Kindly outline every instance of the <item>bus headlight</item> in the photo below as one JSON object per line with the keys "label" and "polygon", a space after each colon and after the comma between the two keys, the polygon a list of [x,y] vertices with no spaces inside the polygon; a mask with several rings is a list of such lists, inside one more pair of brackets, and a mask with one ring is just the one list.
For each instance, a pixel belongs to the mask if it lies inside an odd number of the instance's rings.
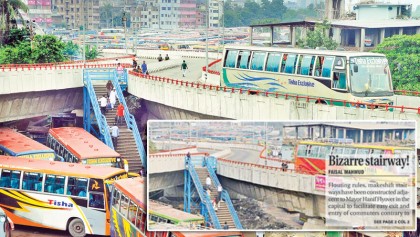
{"label": "bus headlight", "polygon": [[2,223],[6,221],[6,217],[4,216],[0,216],[0,223]]}
{"label": "bus headlight", "polygon": [[82,160],[82,164],[86,164],[88,162],[86,160]]}
{"label": "bus headlight", "polygon": [[121,162],[121,159],[119,158],[117,158],[117,162]]}

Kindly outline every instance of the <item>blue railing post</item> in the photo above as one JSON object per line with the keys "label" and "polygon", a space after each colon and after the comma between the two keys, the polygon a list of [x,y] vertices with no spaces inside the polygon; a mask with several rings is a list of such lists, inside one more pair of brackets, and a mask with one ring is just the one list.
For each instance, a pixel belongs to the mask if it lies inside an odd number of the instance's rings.
{"label": "blue railing post", "polygon": [[[109,146],[110,148],[114,149],[114,148],[111,137],[109,128],[105,117],[101,112],[99,104],[92,84],[90,70],[88,69],[84,69],[83,72],[84,84],[90,98],[90,102],[94,111],[94,114],[98,124],[99,133],[101,134],[101,138],[105,144]],[[90,112],[89,115],[90,117]]]}
{"label": "blue railing post", "polygon": [[[146,168],[147,166],[146,155],[142,140],[140,135],[136,121],[133,115],[131,115],[128,108],[122,92],[122,90],[120,86],[119,79],[116,69],[113,69],[112,74],[112,80],[113,85],[116,90],[119,101],[119,102],[123,104],[124,108],[124,118],[126,122],[128,128],[132,131],[138,151],[142,162],[142,165]],[[122,77],[125,78],[125,82],[126,84],[127,71],[128,70],[125,70]]]}

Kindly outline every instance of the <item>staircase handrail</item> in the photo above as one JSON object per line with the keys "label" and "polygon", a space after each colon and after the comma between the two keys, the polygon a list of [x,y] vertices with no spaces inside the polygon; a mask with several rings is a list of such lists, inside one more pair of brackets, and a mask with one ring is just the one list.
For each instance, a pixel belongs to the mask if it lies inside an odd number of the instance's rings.
{"label": "staircase handrail", "polygon": [[[130,112],[127,105],[124,97],[122,91],[121,87],[116,85],[119,85],[119,81],[116,68],[113,71],[113,78],[112,82],[114,87],[116,90],[119,101],[123,104],[124,108],[124,117],[128,128],[132,131],[135,142],[144,168],[147,168],[146,155],[142,140],[140,135],[136,121],[134,117]],[[127,71],[125,69],[124,74],[127,74]]]}
{"label": "staircase handrail", "polygon": [[227,191],[225,190],[223,190],[221,195],[221,199],[224,200],[228,208],[233,220],[235,225],[237,229],[243,229],[243,228],[240,221],[236,211],[231,200],[229,195]]}
{"label": "staircase handrail", "polygon": [[[227,191],[223,189],[222,192],[221,199],[224,200],[228,208],[234,222],[237,229],[243,229],[238,216],[235,209],[234,208],[233,204]],[[213,168],[208,166],[206,166],[213,183],[215,184],[216,188],[220,185],[220,181],[219,181],[215,172]]]}
{"label": "staircase handrail", "polygon": [[101,112],[97,97],[90,78],[90,73],[88,70],[84,69],[83,75],[84,83],[88,91],[89,96],[91,100],[92,105],[94,112],[94,114],[98,124],[100,132],[103,136],[105,140],[105,144],[109,146],[110,148],[114,149],[113,143],[111,137],[110,131],[105,117]]}
{"label": "staircase handrail", "polygon": [[186,167],[190,174],[194,184],[196,188],[201,200],[204,204],[209,214],[212,221],[213,225],[216,229],[222,229],[221,225],[214,209],[211,203],[210,197],[207,196],[204,192],[203,186],[201,183],[197,173],[193,165],[186,162]]}

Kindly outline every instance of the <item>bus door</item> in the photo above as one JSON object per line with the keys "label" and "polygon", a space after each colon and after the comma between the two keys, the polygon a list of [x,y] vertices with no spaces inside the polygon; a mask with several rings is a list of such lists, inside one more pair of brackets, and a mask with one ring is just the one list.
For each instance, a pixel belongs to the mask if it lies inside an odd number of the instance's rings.
{"label": "bus door", "polygon": [[333,74],[332,89],[339,90],[343,90],[347,91],[347,85],[348,85],[346,73],[346,58],[344,57],[336,57],[334,61],[333,68]]}
{"label": "bus door", "polygon": [[88,209],[93,210],[86,213],[85,214],[93,229],[94,233],[101,233],[107,228],[106,223],[106,213],[105,207],[106,207],[105,203],[106,199],[105,194],[105,185],[102,179],[90,179],[88,189]]}

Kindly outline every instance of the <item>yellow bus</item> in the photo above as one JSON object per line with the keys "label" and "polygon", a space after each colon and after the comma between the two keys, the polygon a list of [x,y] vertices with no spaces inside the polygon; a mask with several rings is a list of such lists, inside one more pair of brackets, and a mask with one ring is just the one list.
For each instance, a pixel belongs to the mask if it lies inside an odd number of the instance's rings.
{"label": "yellow bus", "polygon": [[87,165],[25,158],[18,159],[8,156],[0,156],[0,206],[15,224],[60,230],[66,230],[74,237],[82,237],[87,234],[104,235],[110,235],[110,199],[109,184],[117,180],[127,178],[128,174],[125,170],[117,168]]}

